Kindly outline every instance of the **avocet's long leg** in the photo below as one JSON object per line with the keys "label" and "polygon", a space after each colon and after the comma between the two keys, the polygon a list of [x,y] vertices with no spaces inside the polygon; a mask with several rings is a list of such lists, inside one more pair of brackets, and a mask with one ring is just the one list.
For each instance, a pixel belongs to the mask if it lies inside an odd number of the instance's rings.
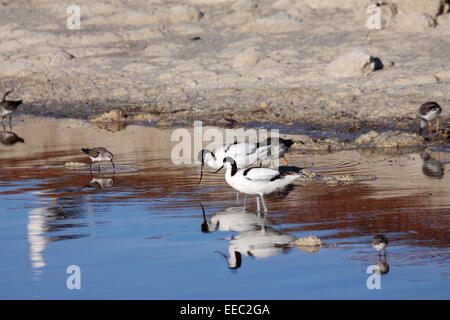
{"label": "avocet's long leg", "polygon": [[265,214],[267,211],[268,213],[268,210],[265,203],[263,196],[264,195],[260,195],[261,200],[263,204]]}
{"label": "avocet's long leg", "polygon": [[256,196],[257,206],[257,212],[260,212],[260,207],[259,198],[260,197]]}
{"label": "avocet's long leg", "polygon": [[248,197],[248,195],[246,194],[244,202],[244,210],[246,210],[247,203]]}
{"label": "avocet's long leg", "polygon": [[236,204],[238,204],[239,200],[239,192],[236,192]]}

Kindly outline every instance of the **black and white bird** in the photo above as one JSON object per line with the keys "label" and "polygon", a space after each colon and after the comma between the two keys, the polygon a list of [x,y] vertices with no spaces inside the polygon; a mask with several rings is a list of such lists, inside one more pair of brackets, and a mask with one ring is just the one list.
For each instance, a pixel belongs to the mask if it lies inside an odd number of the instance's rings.
{"label": "black and white bird", "polygon": [[442,110],[439,104],[435,102],[427,102],[423,104],[422,105],[419,110],[419,116],[422,120],[420,126],[422,131],[425,127],[427,123],[428,125],[430,137],[432,134],[432,129],[431,120],[436,119],[436,135],[439,131],[439,120],[438,116],[441,114]]}
{"label": "black and white bird", "polygon": [[261,143],[244,142],[228,144],[218,149],[214,152],[206,149],[202,150],[199,154],[198,159],[201,163],[199,183],[201,183],[204,165],[207,164],[210,168],[215,169],[222,167],[223,161],[226,157],[230,157],[234,159],[238,169],[244,168],[259,161],[270,160],[272,161],[281,157],[285,158],[285,164],[288,164],[285,155],[294,142],[290,139],[274,138],[268,138],[267,140]]}
{"label": "black and white bird", "polygon": [[248,256],[257,259],[269,258],[281,254],[285,251],[290,249],[296,238],[289,234],[288,234],[263,225],[254,230],[243,231],[233,236],[229,244],[227,255],[218,251],[215,251],[227,259],[228,269],[235,270],[241,267],[242,263],[242,255]]}
{"label": "black and white bird", "polygon": [[[113,154],[105,148],[103,147],[98,147],[94,148],[82,148],[83,152],[88,155],[91,160],[90,166],[90,170],[92,173],[92,163],[97,162],[106,161],[110,161],[112,164],[114,172],[115,170],[115,166],[113,160]],[[100,172],[100,164],[98,164],[98,169]]]}
{"label": "black and white bird", "polygon": [[203,169],[206,163],[210,168],[215,169],[220,169],[223,165],[223,160],[227,157],[231,157],[236,160],[236,164],[238,168],[244,168],[248,166],[257,162],[259,157],[258,154],[258,147],[256,143],[244,142],[239,143],[227,144],[220,148],[215,150],[215,152],[205,149],[200,151],[198,158],[201,164],[200,173],[200,179],[198,183],[200,183],[202,179]]}
{"label": "black and white bird", "polygon": [[[227,183],[234,189],[239,192],[246,194],[246,198],[245,205],[249,194],[250,195],[255,195],[261,198],[264,208],[264,212],[268,211],[264,200],[264,196],[276,192],[281,191],[288,186],[295,180],[300,177],[300,174],[289,171],[280,171],[275,169],[256,167],[238,170],[237,164],[232,157],[226,157],[223,161],[223,166],[216,171],[217,172],[226,166],[226,171],[225,178]],[[257,209],[259,212],[259,201],[257,197]]]}
{"label": "black and white bird", "polygon": [[4,127],[4,122],[5,118],[9,115],[9,119],[10,127],[11,129],[11,123],[12,113],[17,109],[20,104],[22,104],[22,100],[12,101],[6,100],[7,95],[11,93],[14,90],[10,89],[3,94],[3,95],[2,99],[0,103],[0,115],[2,118],[2,124]]}
{"label": "black and white bird", "polygon": [[374,248],[378,251],[379,255],[381,255],[380,251],[384,251],[384,255],[386,255],[386,248],[388,245],[388,241],[387,237],[381,234],[377,234],[372,240],[372,244]]}

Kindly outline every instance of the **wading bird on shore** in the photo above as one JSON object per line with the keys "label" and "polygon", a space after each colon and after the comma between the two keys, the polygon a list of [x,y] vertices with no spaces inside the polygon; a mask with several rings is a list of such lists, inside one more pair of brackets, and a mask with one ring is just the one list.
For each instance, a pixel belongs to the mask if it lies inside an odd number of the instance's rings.
{"label": "wading bird on shore", "polygon": [[[103,147],[98,147],[94,148],[83,148],[82,150],[84,153],[88,155],[91,160],[90,166],[90,170],[92,173],[92,163],[94,162],[109,161],[112,163],[113,169],[115,172],[115,166],[113,160],[113,154],[105,148]],[[100,171],[100,164],[98,164],[98,171]]]}
{"label": "wading bird on shore", "polygon": [[439,131],[439,119],[438,117],[442,111],[442,110],[439,104],[435,102],[427,102],[423,104],[422,105],[419,110],[419,117],[421,118],[421,122],[420,126],[422,131],[426,125],[427,123],[428,125],[430,137],[432,134],[432,129],[431,120],[436,119],[436,132],[435,134],[437,135]]}
{"label": "wading bird on shore", "polygon": [[10,129],[11,131],[11,122],[12,114],[22,102],[22,100],[12,101],[6,100],[7,95],[11,93],[14,90],[10,89],[3,94],[3,95],[2,99],[0,103],[0,115],[2,118],[2,124],[4,129],[5,129],[4,122],[5,118],[9,115],[9,119]]}
{"label": "wading bird on shore", "polygon": [[[224,167],[226,167],[226,171],[225,178],[227,183],[234,189],[239,192],[246,194],[245,207],[248,195],[255,195],[260,197],[263,204],[264,212],[268,211],[264,200],[264,196],[273,193],[281,191],[290,185],[295,180],[300,177],[300,174],[290,171],[281,171],[274,169],[257,167],[238,170],[237,165],[234,159],[230,157],[226,157],[223,161],[223,165],[216,172],[220,171]],[[257,210],[260,211],[259,200],[257,197]]]}
{"label": "wading bird on shore", "polygon": [[236,164],[238,169],[244,168],[259,161],[270,160],[272,161],[281,157],[284,157],[285,163],[287,166],[287,160],[284,154],[287,152],[294,142],[290,139],[276,138],[268,138],[267,140],[261,143],[241,142],[226,145],[216,150],[215,153],[207,149],[201,150],[198,156],[198,160],[201,162],[199,185],[202,179],[203,169],[205,163],[213,169],[217,169],[223,166],[223,160],[227,157],[233,158]]}

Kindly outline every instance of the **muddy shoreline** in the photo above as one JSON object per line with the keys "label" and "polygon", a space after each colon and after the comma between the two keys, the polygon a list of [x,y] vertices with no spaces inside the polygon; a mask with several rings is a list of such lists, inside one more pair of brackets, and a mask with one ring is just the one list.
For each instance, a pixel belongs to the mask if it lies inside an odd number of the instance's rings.
{"label": "muddy shoreline", "polygon": [[[79,29],[68,29],[66,4],[56,0],[12,1],[4,0],[1,7],[0,92],[13,87],[9,99],[24,99],[20,112],[38,115],[84,119],[94,119],[116,108],[120,114],[106,121],[134,123],[144,122],[164,126],[176,124],[190,125],[194,120],[202,120],[207,124],[223,126],[252,123],[270,123],[291,126],[308,124],[324,130],[339,126],[344,130],[394,129],[417,132],[417,109],[426,101],[436,101],[443,106],[442,123],[447,126],[450,118],[450,56],[450,1],[432,0],[425,6],[419,1],[400,0],[383,2],[380,6],[383,24],[381,29],[367,29],[367,1],[351,0],[330,1],[292,0],[269,1],[237,0],[205,1],[201,0],[175,1],[135,1],[128,3],[80,0],[81,23]],[[18,15],[24,23],[17,23]]]}

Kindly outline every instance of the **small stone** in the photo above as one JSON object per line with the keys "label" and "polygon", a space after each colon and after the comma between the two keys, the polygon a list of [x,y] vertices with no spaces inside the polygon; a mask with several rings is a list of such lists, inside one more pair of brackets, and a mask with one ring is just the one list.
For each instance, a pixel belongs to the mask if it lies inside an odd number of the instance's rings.
{"label": "small stone", "polygon": [[296,239],[294,243],[297,248],[306,252],[311,253],[317,252],[321,247],[323,245],[323,241],[319,238],[315,236],[312,235],[304,238],[300,238]]}
{"label": "small stone", "polygon": [[117,122],[122,121],[124,120],[124,116],[123,112],[119,109],[114,109],[94,117],[89,121],[94,122]]}
{"label": "small stone", "polygon": [[86,167],[86,163],[76,162],[77,161],[73,162],[67,162],[63,165],[67,168],[70,168],[75,169],[82,168]]}
{"label": "small stone", "polygon": [[233,59],[232,63],[232,67],[234,68],[238,68],[256,65],[258,61],[259,61],[261,57],[261,53],[258,49],[254,47],[250,47],[239,54]]}

